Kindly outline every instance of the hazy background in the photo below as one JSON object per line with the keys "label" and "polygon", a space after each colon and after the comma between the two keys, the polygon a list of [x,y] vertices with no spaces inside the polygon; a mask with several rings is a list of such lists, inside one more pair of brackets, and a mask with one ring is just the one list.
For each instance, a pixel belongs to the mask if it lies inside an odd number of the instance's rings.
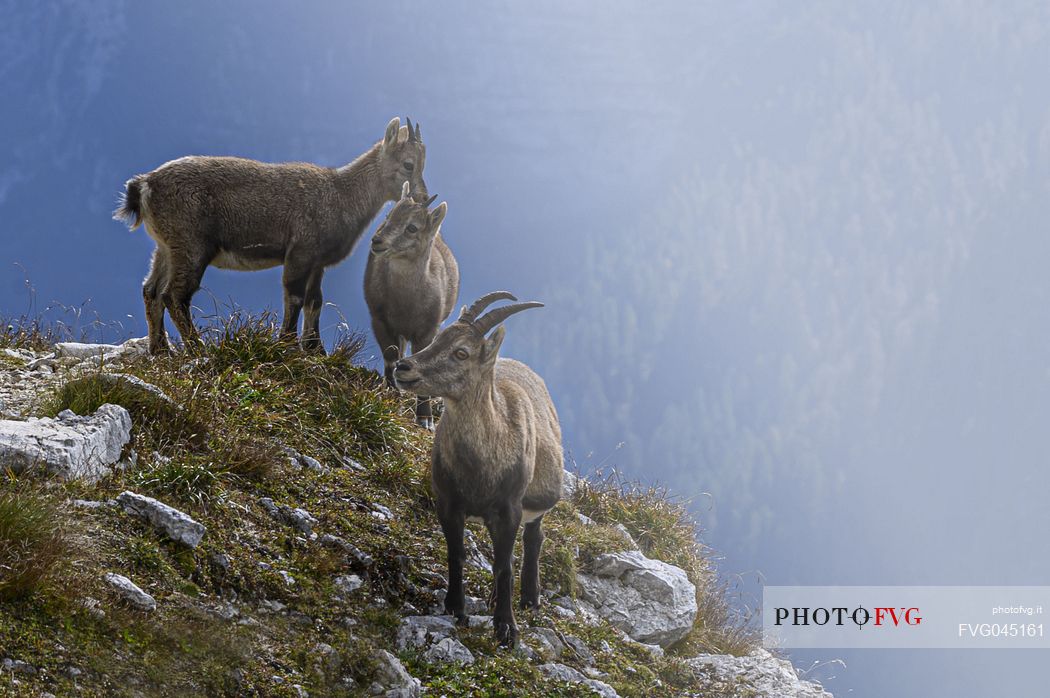
{"label": "hazy background", "polygon": [[[585,3],[419,3],[16,2],[0,0],[0,315],[42,312],[70,323],[99,317],[105,339],[145,334],[140,288],[153,243],[108,218],[124,179],[176,157],[197,152],[343,165],[379,138],[389,117],[419,119],[428,148],[427,183],[451,207],[442,231],[460,261],[463,302],[500,287],[549,306],[510,320],[503,353],[525,359],[546,377],[563,417],[567,450],[585,472],[603,464],[689,497],[727,578],[739,574],[748,594],[761,579],[778,584],[1050,584],[1049,508],[1050,305],[1050,6],[1043,2]],[[792,654],[797,665],[841,657],[847,663],[813,670],[837,696],[1032,696],[1045,689],[1045,652],[825,651]],[[210,269],[203,282],[216,299],[255,308],[280,307],[279,270],[247,274]],[[361,289],[362,251],[326,276],[325,293],[354,326],[367,327]],[[322,317],[330,336],[340,314],[328,308]],[[210,313],[214,301],[202,291],[196,303]]]}

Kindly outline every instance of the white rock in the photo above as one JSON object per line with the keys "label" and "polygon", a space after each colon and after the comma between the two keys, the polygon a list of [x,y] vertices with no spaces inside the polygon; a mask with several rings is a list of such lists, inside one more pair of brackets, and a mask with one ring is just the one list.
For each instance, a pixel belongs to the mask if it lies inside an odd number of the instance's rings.
{"label": "white rock", "polygon": [[562,490],[562,500],[572,500],[573,497],[578,486],[579,479],[577,475],[567,470],[563,471]]}
{"label": "white rock", "polygon": [[338,591],[345,596],[355,591],[363,585],[364,581],[356,574],[337,576],[333,581]]}
{"label": "white rock", "polygon": [[66,479],[81,479],[91,482],[105,475],[119,459],[123,447],[129,442],[132,423],[129,413],[119,405],[105,404],[90,416],[79,416],[66,409],[55,418],[30,419],[26,421],[0,420],[0,461],[17,473],[38,465],[52,473]]}
{"label": "white rock", "polygon": [[309,535],[312,531],[312,527],[319,521],[305,510],[297,507],[293,508],[282,506],[280,509],[284,518],[289,525],[303,533]]}
{"label": "white rock", "polygon": [[259,500],[262,507],[274,518],[283,522],[308,536],[312,535],[312,529],[319,521],[303,508],[293,508],[286,505],[276,505],[270,497],[264,497]]}
{"label": "white rock", "polygon": [[591,688],[596,694],[605,698],[619,698],[618,693],[610,685],[598,680],[588,678],[578,671],[566,665],[558,663],[547,663],[537,668],[548,678],[559,681],[564,681],[575,684],[582,684]]}
{"label": "white rock", "polygon": [[447,637],[440,640],[427,649],[423,655],[424,660],[430,663],[454,663],[462,665],[474,664],[475,659],[470,650],[457,639],[451,637]]}
{"label": "white rock", "polygon": [[697,614],[695,587],[682,569],[659,560],[649,559],[637,550],[600,555],[596,560],[591,573],[576,575],[583,601],[592,606],[597,614],[625,632],[634,640],[667,647],[684,638],[691,630]]}
{"label": "white rock", "polygon": [[62,342],[54,345],[54,351],[57,358],[71,357],[82,360],[101,356],[108,359],[115,358],[124,353],[126,347],[119,345],[70,342]]}
{"label": "white rock", "polygon": [[140,610],[147,611],[152,611],[156,609],[157,604],[155,599],[132,582],[128,578],[118,574],[112,573],[107,573],[104,578],[117,592],[126,601]]}
{"label": "white rock", "polygon": [[523,633],[522,639],[529,642],[534,645],[537,652],[544,661],[551,661],[560,657],[566,648],[558,634],[552,629],[544,627],[531,627]]}
{"label": "white rock", "polygon": [[146,520],[173,540],[193,548],[197,547],[206,532],[205,526],[196,521],[188,515],[153,498],[125,490],[117,498],[117,502],[131,515]]}
{"label": "white rock", "polygon": [[759,648],[746,657],[739,656],[702,654],[686,661],[694,672],[700,675],[749,689],[748,695],[754,695],[760,698],[833,698],[831,694],[817,684],[801,680],[789,661],[776,658],[765,649]]}
{"label": "white rock", "polygon": [[635,551],[640,548],[629,531],[623,523],[617,523],[614,528]]}
{"label": "white rock", "polygon": [[382,521],[388,521],[393,520],[394,516],[393,512],[386,506],[376,503],[371,503],[372,510],[371,515],[376,518]]}
{"label": "white rock", "polygon": [[385,695],[389,698],[414,698],[420,695],[421,689],[421,684],[419,680],[411,676],[397,657],[385,650],[380,649],[376,652],[375,657],[377,665],[376,674],[377,681],[386,691]]}
{"label": "white rock", "polygon": [[466,562],[475,567],[486,571],[492,573],[492,566],[490,562],[480,549],[476,538],[471,530],[467,529],[464,532],[464,540],[466,552]]}
{"label": "white rock", "polygon": [[2,661],[2,667],[5,672],[16,673],[28,675],[33,675],[37,674],[37,669],[30,664],[24,661],[5,657]]}
{"label": "white rock", "polygon": [[399,651],[426,646],[456,634],[455,626],[451,616],[431,615],[433,616],[407,616],[402,618],[396,637],[396,646]]}
{"label": "white rock", "polygon": [[174,401],[160,388],[133,375],[120,373],[104,373],[99,375],[100,379],[110,384],[121,383],[125,385],[150,394],[156,397],[160,400],[174,406]]}

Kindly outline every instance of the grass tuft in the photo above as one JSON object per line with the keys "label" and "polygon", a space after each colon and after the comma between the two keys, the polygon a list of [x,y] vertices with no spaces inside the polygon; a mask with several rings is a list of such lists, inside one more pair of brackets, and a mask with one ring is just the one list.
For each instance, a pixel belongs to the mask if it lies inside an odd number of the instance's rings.
{"label": "grass tuft", "polygon": [[748,654],[758,643],[758,630],[747,615],[734,612],[728,602],[725,583],[720,582],[711,565],[711,552],[699,542],[699,527],[691,517],[686,506],[666,489],[626,479],[616,470],[607,473],[599,472],[587,480],[581,479],[573,500],[579,510],[600,524],[623,523],[646,555],[668,562],[684,569],[697,589],[698,618],[691,633],[680,644],[679,651],[684,654],[701,652],[726,653],[739,655]]}
{"label": "grass tuft", "polygon": [[5,479],[0,492],[0,601],[22,598],[34,593],[56,572],[68,549],[65,524],[59,510],[50,499],[23,483]]}

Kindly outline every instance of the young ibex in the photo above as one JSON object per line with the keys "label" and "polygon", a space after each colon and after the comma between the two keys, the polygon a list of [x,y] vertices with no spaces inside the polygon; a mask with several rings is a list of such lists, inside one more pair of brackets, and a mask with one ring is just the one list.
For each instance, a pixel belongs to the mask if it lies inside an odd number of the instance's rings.
{"label": "young ibex", "polygon": [[524,522],[524,557],[521,574],[521,607],[539,607],[539,556],[543,538],[541,517],[560,500],[563,466],[561,435],[557,414],[543,380],[523,363],[497,356],[506,329],[498,325],[511,314],[543,304],[532,301],[500,307],[479,318],[480,313],[497,299],[516,300],[509,292],[490,293],[464,310],[458,320],[440,332],[429,346],[396,364],[393,375],[398,386],[413,393],[444,397],[445,410],[436,430],[432,460],[432,487],[448,551],[448,587],[444,609],[464,622],[463,562],[465,518],[480,517],[488,528],[494,545],[494,628],[497,641],[506,646],[514,646],[518,634],[512,610],[513,574],[513,549],[519,525]]}
{"label": "young ibex", "polygon": [[157,245],[143,290],[151,354],[168,349],[163,321],[165,307],[185,342],[197,338],[189,305],[209,264],[220,268],[251,271],[283,265],[284,305],[282,335],[295,339],[300,313],[305,303],[304,347],[320,349],[319,318],[323,303],[321,285],[324,269],[343,260],[385,203],[397,199],[405,182],[410,182],[414,191],[424,192],[425,149],[418,124],[404,128],[396,117],[386,127],[385,137],[348,165],[335,169],[302,163],[271,164],[233,157],[184,157],[127,181],[122,203],[113,215],[134,229],[142,222]]}
{"label": "young ibex", "polygon": [[[403,187],[401,197],[374,235],[365,272],[364,291],[376,340],[383,353],[386,380],[393,386],[392,372],[394,365],[406,352],[406,344],[410,342],[413,353],[430,344],[444,320],[452,313],[458,296],[459,274],[456,260],[440,234],[440,227],[447,211],[447,204],[443,202],[432,211],[427,209],[437,196],[413,198],[407,181]],[[429,397],[418,396],[416,410],[417,422],[426,428],[433,429],[432,409]]]}

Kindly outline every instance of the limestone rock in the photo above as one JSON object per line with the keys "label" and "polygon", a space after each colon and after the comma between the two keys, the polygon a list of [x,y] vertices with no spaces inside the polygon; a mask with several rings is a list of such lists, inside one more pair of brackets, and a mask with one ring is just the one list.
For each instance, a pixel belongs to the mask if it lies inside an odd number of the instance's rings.
{"label": "limestone rock", "polygon": [[557,632],[550,628],[542,627],[530,627],[523,633],[522,639],[532,644],[541,658],[546,661],[552,661],[561,657],[566,648]]}
{"label": "limestone rock", "polygon": [[566,470],[563,472],[562,489],[562,500],[572,501],[579,483],[579,477],[574,473]]}
{"label": "limestone rock", "polygon": [[104,578],[124,600],[140,610],[147,611],[152,611],[156,609],[157,604],[155,599],[151,595],[144,591],[127,578],[121,575],[113,573],[107,573]]}
{"label": "limestone rock", "polygon": [[833,698],[818,684],[801,680],[789,661],[777,658],[764,649],[758,648],[745,657],[703,654],[686,661],[697,675],[749,688],[749,694],[761,698]]}
{"label": "limestone rock", "polygon": [[130,339],[119,345],[98,343],[61,342],[54,345],[53,358],[58,359],[73,359],[82,361],[87,360],[111,362],[118,359],[124,359],[147,355],[148,351],[148,338]]}
{"label": "limestone rock", "polygon": [[264,497],[259,500],[260,505],[274,518],[285,523],[308,536],[312,534],[312,529],[319,521],[303,508],[293,508],[286,505],[276,505],[270,497]]}
{"label": "limestone rock", "polygon": [[399,651],[411,648],[418,648],[432,644],[456,634],[455,626],[451,616],[433,616],[407,616],[402,619],[396,637],[396,646]]}
{"label": "limestone rock", "polygon": [[462,665],[474,664],[475,659],[470,650],[457,639],[450,637],[446,637],[433,644],[424,652],[423,657],[428,663],[454,663]]}
{"label": "limestone rock", "polygon": [[98,376],[98,379],[110,385],[120,384],[126,387],[149,394],[170,405],[175,406],[175,402],[160,388],[137,377],[129,374],[117,373],[103,373]]}
{"label": "limestone rock", "polygon": [[362,567],[366,569],[371,567],[373,563],[372,557],[344,539],[334,535],[325,533],[321,535],[317,540],[318,543],[329,548],[339,550],[345,553]]}
{"label": "limestone rock", "polygon": [[415,698],[421,694],[421,684],[419,680],[411,676],[397,657],[385,650],[379,649],[375,656],[377,666],[376,673],[378,692],[388,698]]}
{"label": "limestone rock", "polygon": [[545,676],[550,679],[588,686],[598,695],[604,698],[619,698],[618,693],[608,684],[598,680],[588,678],[578,671],[566,665],[558,663],[548,663],[538,667],[540,672]]}
{"label": "limestone rock", "polygon": [[668,647],[685,637],[691,629],[697,614],[695,587],[682,569],[661,561],[648,558],[638,551],[628,551],[600,555],[596,560],[591,573],[577,576],[582,599],[593,608],[597,614],[625,632],[634,640]]}
{"label": "limestone rock", "polygon": [[17,473],[36,466],[43,467],[49,472],[65,479],[81,479],[92,482],[107,474],[120,457],[122,450],[130,439],[131,419],[128,411],[119,405],[103,404],[93,415],[79,416],[66,409],[54,418],[30,419],[26,421],[0,420],[0,461]]}
{"label": "limestone rock", "polygon": [[346,596],[352,593],[363,586],[364,582],[358,575],[353,574],[337,576],[333,581],[337,590],[341,595]]}
{"label": "limestone rock", "polygon": [[125,352],[125,348],[120,345],[88,343],[72,342],[61,342],[54,345],[54,353],[57,358],[64,358],[68,357],[82,360],[101,356],[108,359],[116,358]]}
{"label": "limestone rock", "polygon": [[117,502],[130,514],[147,521],[173,540],[193,548],[197,547],[206,532],[205,526],[196,521],[188,515],[153,498],[125,490],[117,498]]}

